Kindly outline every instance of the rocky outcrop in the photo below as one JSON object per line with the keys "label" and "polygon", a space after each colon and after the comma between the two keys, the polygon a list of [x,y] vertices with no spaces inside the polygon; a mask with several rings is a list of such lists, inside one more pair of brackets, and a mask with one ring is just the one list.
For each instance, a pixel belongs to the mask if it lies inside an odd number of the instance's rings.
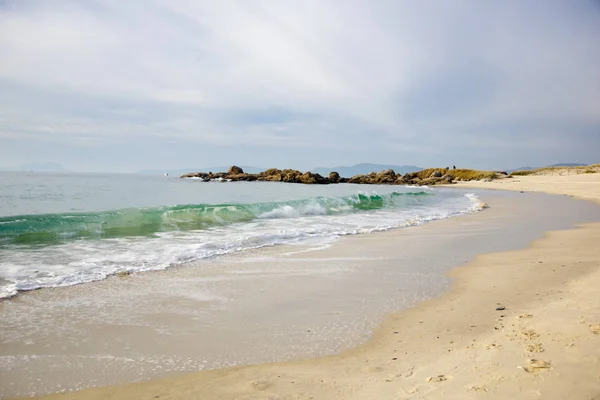
{"label": "rocky outcrop", "polygon": [[437,177],[432,177],[426,179],[418,180],[417,182],[413,183],[412,182],[407,184],[425,185],[429,186],[433,185],[446,184],[450,184],[454,183],[452,179],[451,178]]}
{"label": "rocky outcrop", "polygon": [[242,168],[235,166],[231,166],[233,167],[230,167],[227,173],[227,174],[232,175],[239,175],[244,174],[244,172]]}
{"label": "rocky outcrop", "polygon": [[334,171],[329,174],[328,178],[331,183],[339,183],[341,178],[339,174],[339,173],[336,172]]}
{"label": "rocky outcrop", "polygon": [[288,183],[294,183],[298,182],[299,179],[302,174],[300,171],[290,169],[286,169],[281,172],[282,177],[282,181]]}
{"label": "rocky outcrop", "polygon": [[282,171],[274,168],[272,168],[258,174],[258,179],[256,180],[267,181],[273,181],[278,182],[282,181]]}
{"label": "rocky outcrop", "polygon": [[228,175],[226,179],[230,180],[231,181],[256,181],[258,177],[254,174],[241,173],[243,174],[232,175]]}
{"label": "rocky outcrop", "polygon": [[298,179],[300,183],[309,184],[327,184],[331,183],[328,179],[323,177],[319,174],[308,172],[303,173]]}
{"label": "rocky outcrop", "polygon": [[190,173],[187,173],[179,177],[182,178],[190,178],[206,180],[206,181],[210,180],[209,175],[208,173],[200,172],[194,172]]}
{"label": "rocky outcrop", "polygon": [[398,180],[402,178],[400,174],[396,174],[392,169],[388,169],[378,172],[375,176],[375,181],[379,184],[392,184],[397,183]]}
{"label": "rocky outcrop", "polygon": [[349,183],[364,184],[405,184],[405,182],[400,174],[395,173],[393,170],[389,169],[388,170],[384,170],[377,173],[373,172],[366,174],[356,175],[348,180]]}
{"label": "rocky outcrop", "polygon": [[192,178],[199,179],[203,181],[254,181],[277,182],[312,184],[330,184],[345,183],[379,185],[425,185],[448,184],[453,183],[453,176],[449,173],[442,174],[442,171],[447,173],[447,170],[427,170],[409,174],[401,175],[390,169],[366,174],[356,175],[350,178],[341,177],[337,172],[331,172],[328,177],[324,177],[319,174],[289,169],[280,170],[275,168],[272,168],[256,174],[249,174],[244,172],[241,167],[233,166],[226,172],[215,173],[209,172],[199,172],[184,174],[180,178]]}

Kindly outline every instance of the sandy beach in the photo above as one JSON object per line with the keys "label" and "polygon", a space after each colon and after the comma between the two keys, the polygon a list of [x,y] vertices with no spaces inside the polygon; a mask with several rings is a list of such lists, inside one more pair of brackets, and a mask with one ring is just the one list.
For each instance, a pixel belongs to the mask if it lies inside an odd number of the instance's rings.
{"label": "sandy beach", "polygon": [[[596,293],[600,283],[600,224],[592,223],[570,230],[550,232],[527,249],[481,255],[476,260],[449,272],[454,281],[451,290],[434,299],[425,301],[414,307],[389,316],[366,343],[336,355],[301,361],[264,364],[186,374],[127,385],[97,388],[42,397],[47,399],[413,399],[517,398],[522,399],[594,399],[600,397],[600,296]],[[460,184],[484,188],[557,193],[600,202],[600,173],[569,176],[528,176],[483,183]]]}

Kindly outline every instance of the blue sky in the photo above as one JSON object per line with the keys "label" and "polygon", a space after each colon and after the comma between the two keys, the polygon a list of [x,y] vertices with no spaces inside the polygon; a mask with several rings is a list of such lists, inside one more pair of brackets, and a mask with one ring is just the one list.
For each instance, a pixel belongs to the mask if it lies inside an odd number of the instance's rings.
{"label": "blue sky", "polygon": [[4,0],[0,2],[0,166],[14,166],[31,162],[57,162],[69,169],[85,171],[128,171],[228,165],[233,164],[309,169],[318,166],[348,165],[363,162],[433,166],[453,165],[489,169],[568,162],[600,163],[600,3],[583,0],[480,1],[320,0],[285,1],[119,0]]}

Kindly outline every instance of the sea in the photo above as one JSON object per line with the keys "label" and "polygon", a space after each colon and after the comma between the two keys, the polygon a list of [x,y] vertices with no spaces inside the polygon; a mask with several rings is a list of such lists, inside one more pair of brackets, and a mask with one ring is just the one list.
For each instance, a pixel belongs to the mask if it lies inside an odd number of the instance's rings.
{"label": "sea", "polygon": [[102,280],[112,275],[164,269],[194,263],[196,268],[201,268],[199,261],[233,253],[280,245],[306,245],[325,246],[343,236],[369,233],[413,226],[479,211],[483,206],[475,194],[446,188],[346,184],[324,185],[306,185],[269,182],[206,182],[175,177],[119,174],[0,172],[0,298],[8,298],[23,292],[48,287],[72,286]]}

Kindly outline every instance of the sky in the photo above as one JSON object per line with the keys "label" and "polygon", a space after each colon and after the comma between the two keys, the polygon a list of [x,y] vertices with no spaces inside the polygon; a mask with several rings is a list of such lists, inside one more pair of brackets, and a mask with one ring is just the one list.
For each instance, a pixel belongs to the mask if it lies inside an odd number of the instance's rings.
{"label": "sky", "polygon": [[600,163],[600,2],[595,0],[416,1],[388,0],[218,0],[0,0],[0,167],[36,162],[56,162],[73,171],[130,172],[145,169],[168,169],[230,165],[308,169],[320,166],[350,165],[365,162],[428,167],[454,165],[467,168],[500,169],[565,162]]}

